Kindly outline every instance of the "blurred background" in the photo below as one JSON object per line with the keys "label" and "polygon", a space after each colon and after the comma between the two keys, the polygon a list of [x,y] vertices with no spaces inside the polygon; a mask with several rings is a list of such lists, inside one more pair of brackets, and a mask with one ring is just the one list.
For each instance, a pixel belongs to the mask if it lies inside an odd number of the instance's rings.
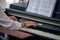
{"label": "blurred background", "polygon": [[2,7],[4,4],[5,6],[3,7],[8,8],[9,8],[10,4],[19,3],[17,4],[22,3],[23,4],[28,3],[29,0],[3,0],[2,4],[3,3]]}

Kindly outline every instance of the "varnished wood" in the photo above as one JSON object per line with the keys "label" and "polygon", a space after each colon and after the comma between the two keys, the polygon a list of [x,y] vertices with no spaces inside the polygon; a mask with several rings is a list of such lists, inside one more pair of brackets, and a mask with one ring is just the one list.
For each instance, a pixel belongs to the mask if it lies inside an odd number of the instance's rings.
{"label": "varnished wood", "polygon": [[27,38],[28,37],[32,37],[32,35],[30,34],[19,31],[17,31],[7,30],[2,27],[0,27],[0,32],[6,33],[6,34],[17,37],[21,39]]}

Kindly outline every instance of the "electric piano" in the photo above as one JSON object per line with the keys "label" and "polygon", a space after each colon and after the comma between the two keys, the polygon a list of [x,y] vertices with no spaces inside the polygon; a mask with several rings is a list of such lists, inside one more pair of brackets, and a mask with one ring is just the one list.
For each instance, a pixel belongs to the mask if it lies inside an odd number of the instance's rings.
{"label": "electric piano", "polygon": [[[46,20],[44,16],[44,18],[35,17],[30,15],[26,15],[28,12],[21,11],[13,9],[7,9],[9,15],[14,15],[18,17],[19,18],[19,22],[20,22],[33,21],[37,23],[37,27],[35,28],[29,27],[31,28],[21,28],[20,31],[21,31],[35,35],[42,37],[41,36],[44,38],[53,39],[59,39],[60,40],[60,20],[59,19],[51,18],[46,18]],[[48,20],[47,21],[47,19],[48,19]]]}
{"label": "electric piano", "polygon": [[[60,16],[60,10],[59,12],[60,8],[59,10],[60,6],[60,1],[58,0],[55,6],[56,6],[53,12],[53,16],[52,17],[48,17],[36,14],[29,12],[18,10],[12,8],[8,9],[6,9],[7,13],[7,14],[12,15],[13,15],[17,16],[19,20],[18,21],[20,22],[33,21],[37,23],[37,27],[35,28],[31,27],[27,28],[21,28],[19,31],[25,32],[31,34],[35,36],[35,38],[40,39],[40,38],[44,40],[60,40],[60,18],[57,17]],[[57,4],[58,4],[58,5],[57,6]],[[57,14],[57,15],[56,16],[56,14]],[[58,14],[59,14],[59,15],[58,16]]]}

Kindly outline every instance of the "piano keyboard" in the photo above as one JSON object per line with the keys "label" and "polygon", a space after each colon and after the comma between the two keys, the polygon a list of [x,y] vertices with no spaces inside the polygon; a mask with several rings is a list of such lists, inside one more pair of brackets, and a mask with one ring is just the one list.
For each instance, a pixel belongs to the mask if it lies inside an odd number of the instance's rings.
{"label": "piano keyboard", "polygon": [[38,30],[33,29],[29,28],[21,28],[20,30],[29,32],[37,35],[42,36],[49,38],[60,40],[60,35],[57,35],[45,32]]}
{"label": "piano keyboard", "polygon": [[[27,28],[21,28],[21,30],[26,32],[34,34],[45,37],[53,39],[57,39],[60,40],[60,36],[59,31],[60,33],[60,28],[56,26],[44,23],[40,22],[35,22],[37,23],[37,27],[35,28],[31,27]],[[22,22],[31,21],[23,18],[18,21],[20,22]]]}
{"label": "piano keyboard", "polygon": [[[30,27],[30,28],[41,31],[47,32],[60,35],[59,32],[60,32],[60,28],[56,26],[44,23],[40,22],[36,22],[37,26],[38,27],[34,28]],[[25,22],[30,21],[30,20],[22,18],[18,21],[21,22]],[[35,21],[34,20],[34,22],[35,22]]]}

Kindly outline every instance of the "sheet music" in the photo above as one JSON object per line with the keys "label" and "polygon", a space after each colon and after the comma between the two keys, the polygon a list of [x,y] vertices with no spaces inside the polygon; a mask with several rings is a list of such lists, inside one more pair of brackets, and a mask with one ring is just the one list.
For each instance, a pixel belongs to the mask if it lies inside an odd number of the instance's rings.
{"label": "sheet music", "polygon": [[30,0],[28,7],[26,11],[39,14],[39,15],[43,15],[49,17],[51,17],[53,12],[56,1],[57,0]]}

